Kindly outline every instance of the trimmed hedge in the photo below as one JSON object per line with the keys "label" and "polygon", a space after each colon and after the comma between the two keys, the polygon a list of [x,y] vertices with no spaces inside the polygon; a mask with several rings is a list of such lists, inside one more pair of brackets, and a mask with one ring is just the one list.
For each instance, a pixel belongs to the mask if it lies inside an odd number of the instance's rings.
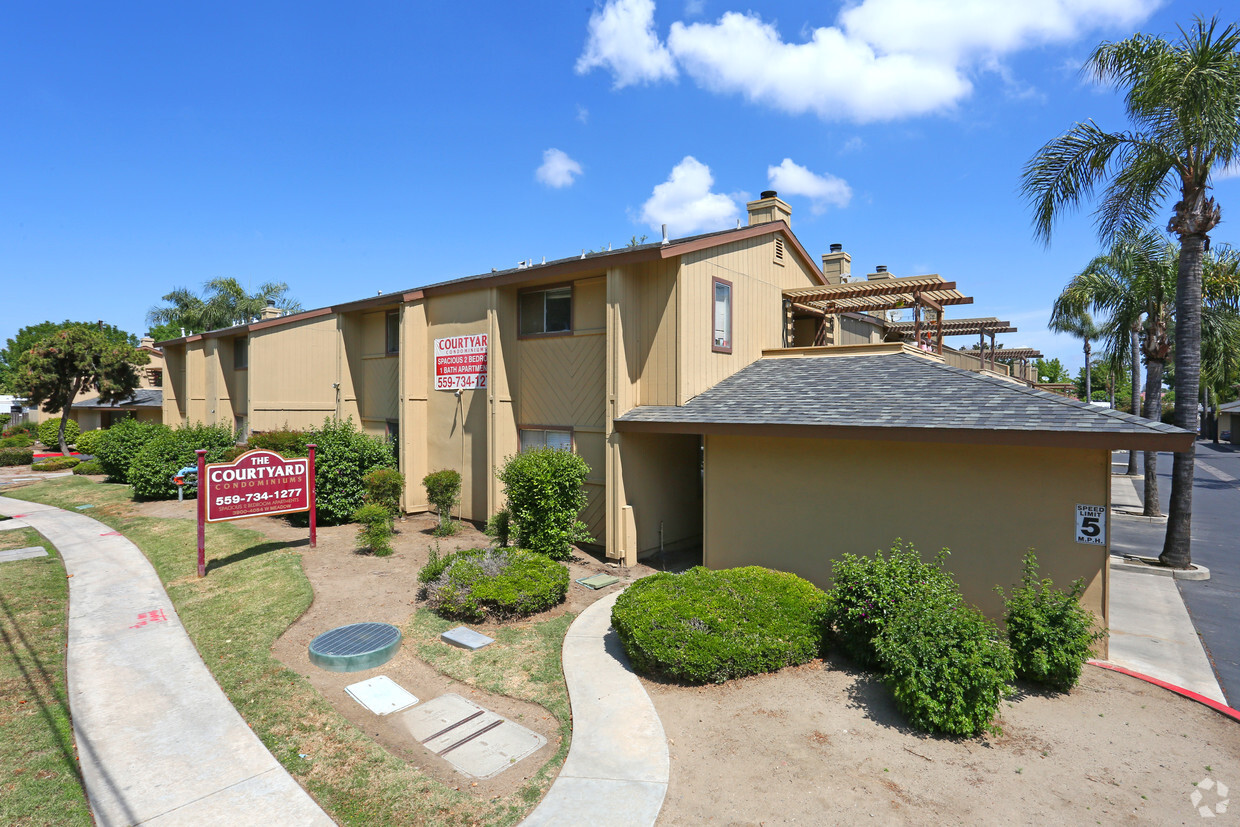
{"label": "trimmed hedge", "polygon": [[720,682],[804,663],[822,654],[824,643],[824,616],[829,602],[825,592],[796,575],[753,566],[714,571],[698,566],[682,574],[659,573],[635,582],[616,600],[611,621],[635,670],[690,683]]}
{"label": "trimmed hedge", "polygon": [[30,448],[6,447],[0,449],[0,467],[30,465],[33,461],[33,450]]}
{"label": "trimmed hedge", "polygon": [[73,468],[80,464],[80,459],[76,457],[60,457],[48,459],[32,464],[32,471],[41,472],[50,472],[63,470]]}
{"label": "trimmed hedge", "polygon": [[425,599],[432,610],[445,617],[480,622],[488,616],[498,619],[526,616],[550,609],[564,601],[569,583],[569,573],[565,566],[537,553],[513,549],[471,549],[455,552],[439,559],[435,554],[419,574]]}
{"label": "trimmed hedge", "polygon": [[570,543],[593,542],[586,525],[576,518],[588,502],[583,486],[590,469],[585,460],[570,451],[548,448],[525,450],[508,458],[497,474],[503,485],[517,546],[546,554],[554,559],[565,560],[571,557]]}
{"label": "trimmed hedge", "polygon": [[19,433],[12,436],[0,438],[0,448],[25,448],[33,446],[35,440],[26,434]]}
{"label": "trimmed hedge", "polygon": [[226,451],[235,445],[233,430],[225,425],[210,426],[196,425],[157,435],[145,443],[134,458],[128,476],[135,499],[144,500],[172,499],[177,497],[177,487],[172,479],[181,468],[196,465],[196,449],[207,449],[207,463],[221,462]]}
{"label": "trimmed hedge", "polygon": [[875,642],[875,651],[884,670],[881,680],[892,692],[897,707],[915,728],[932,733],[969,737],[988,731],[997,734],[1001,731],[994,721],[1003,698],[1010,692],[1009,683],[1015,678],[1013,656],[1000,630],[974,607],[967,606],[958,593],[926,592],[907,599],[887,622]]}
{"label": "trimmed hedge", "polygon": [[1067,590],[1057,590],[1050,579],[1039,580],[1035,553],[1031,550],[1026,554],[1021,585],[1008,597],[1001,588],[995,589],[1004,597],[1006,633],[1015,659],[1016,676],[1065,692],[1070,691],[1077,683],[1086,660],[1090,657],[1093,646],[1108,633],[1103,629],[1095,629],[1095,619],[1092,613],[1080,605],[1079,600],[1085,589],[1084,579],[1079,579]]}
{"label": "trimmed hedge", "polygon": [[94,456],[98,453],[99,447],[107,430],[101,430],[97,429],[82,432],[78,435],[75,445],[78,451],[83,454]]}
{"label": "trimmed hedge", "polygon": [[92,459],[81,462],[73,468],[74,475],[100,475],[104,473],[102,466],[97,460]]}
{"label": "trimmed hedge", "polygon": [[[318,525],[337,525],[350,522],[353,515],[362,504],[366,491],[364,481],[366,474],[377,468],[393,468],[397,465],[391,447],[384,438],[366,434],[356,429],[351,418],[340,421],[326,419],[322,427],[313,432],[307,442],[316,442],[316,510]],[[305,514],[293,515],[295,521],[309,521]]]}
{"label": "trimmed hedge", "polygon": [[171,429],[161,423],[143,422],[133,418],[127,418],[115,424],[105,432],[99,443],[96,456],[108,477],[107,482],[129,483],[129,472],[135,458],[146,443],[155,437],[171,433]]}
{"label": "trimmed hedge", "polygon": [[[41,443],[50,448],[59,448],[59,430],[61,422],[61,417],[54,417],[41,422],[38,426],[38,438]],[[73,445],[80,432],[80,427],[76,421],[69,419],[65,425],[65,440],[67,445]]]}
{"label": "trimmed hedge", "polygon": [[841,648],[859,665],[870,667],[878,665],[872,644],[905,600],[926,591],[954,594],[958,587],[943,567],[948,550],[941,551],[933,564],[924,563],[912,544],[903,545],[897,538],[888,556],[877,550],[871,559],[846,553],[833,563],[833,586],[830,592],[831,604],[825,620],[833,629]]}
{"label": "trimmed hedge", "polygon": [[286,458],[307,456],[308,452],[307,444],[314,441],[312,431],[283,430],[255,433],[251,434],[248,441],[247,450],[263,449],[272,451]]}

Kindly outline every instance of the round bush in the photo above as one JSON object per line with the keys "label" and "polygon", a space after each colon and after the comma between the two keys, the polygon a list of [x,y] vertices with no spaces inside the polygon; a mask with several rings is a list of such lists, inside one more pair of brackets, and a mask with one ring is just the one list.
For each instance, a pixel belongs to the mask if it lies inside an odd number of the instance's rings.
{"label": "round bush", "polygon": [[433,558],[419,575],[429,607],[444,617],[479,622],[489,616],[498,619],[526,616],[549,609],[565,601],[570,575],[565,566],[537,553],[513,549],[472,549],[455,552],[442,558]]}
{"label": "round bush", "polygon": [[[337,525],[350,522],[354,513],[362,505],[366,491],[364,480],[367,473],[377,468],[395,468],[396,462],[391,447],[383,438],[369,435],[356,429],[351,418],[341,421],[333,421],[329,417],[308,441],[317,443],[315,480],[316,490],[317,520],[320,525]],[[308,520],[304,514],[295,516]]]}
{"label": "round bush", "polygon": [[99,442],[96,456],[108,477],[108,482],[129,483],[129,471],[137,455],[144,445],[156,436],[171,433],[171,429],[160,423],[144,422],[131,418],[125,418],[105,431]]}
{"label": "round bush", "polygon": [[75,444],[76,449],[81,453],[86,455],[95,456],[98,452],[100,444],[106,431],[102,430],[88,430],[80,433],[77,438]]}
{"label": "round bush", "polygon": [[74,475],[100,475],[104,473],[101,464],[95,459],[80,462],[73,469]]}
{"label": "round bush", "polygon": [[29,448],[13,447],[0,447],[0,467],[30,465],[33,461],[33,450]]}
{"label": "round bush", "polygon": [[34,440],[26,434],[19,433],[9,437],[0,437],[0,448],[25,448],[30,447],[34,444]]}
{"label": "round bush", "polygon": [[538,448],[524,451],[508,458],[497,474],[503,485],[511,521],[515,529],[516,544],[520,547],[546,554],[555,559],[567,560],[571,557],[570,543],[593,541],[585,524],[578,519],[578,515],[588,502],[583,486],[590,469],[585,460],[570,451],[551,448]]}
{"label": "round bush", "polygon": [[56,457],[32,464],[31,469],[37,472],[47,472],[58,471],[76,467],[81,461],[76,457]]}
{"label": "round bush", "polygon": [[[38,429],[38,440],[49,448],[59,448],[59,430],[61,422],[61,417],[53,417],[39,424]],[[76,421],[69,419],[65,425],[65,440],[67,445],[73,445],[80,432],[80,428]]]}
{"label": "round bush", "polygon": [[131,465],[128,475],[135,499],[146,500],[171,499],[177,496],[177,487],[172,479],[181,468],[196,465],[196,449],[207,449],[207,463],[222,462],[226,452],[234,446],[233,430],[226,425],[210,426],[196,425],[160,434],[149,440],[138,452]]}
{"label": "round bush", "polygon": [[807,662],[823,652],[823,618],[828,602],[825,592],[796,575],[754,566],[714,571],[699,566],[681,574],[660,573],[637,581],[616,599],[611,621],[634,667],[637,671],[692,683],[720,682]]}

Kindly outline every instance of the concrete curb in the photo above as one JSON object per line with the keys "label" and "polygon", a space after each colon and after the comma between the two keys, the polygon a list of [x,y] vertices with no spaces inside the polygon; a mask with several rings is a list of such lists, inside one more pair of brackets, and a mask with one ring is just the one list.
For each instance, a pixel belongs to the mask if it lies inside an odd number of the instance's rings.
{"label": "concrete curb", "polygon": [[67,664],[68,698],[82,778],[97,825],[200,824],[331,825],[331,820],[264,746],[227,699],[194,647],[151,564],[133,543],[92,518],[50,506],[0,497],[0,513],[20,517],[57,547],[70,578]]}
{"label": "concrete curb", "polygon": [[1110,567],[1142,574],[1171,578],[1181,580],[1198,581],[1209,580],[1211,576],[1210,570],[1204,566],[1193,564],[1191,569],[1170,569],[1158,564],[1158,558],[1136,555],[1110,555]]}
{"label": "concrete curb", "polygon": [[1240,711],[1191,690],[1170,683],[1132,670],[1107,661],[1091,659],[1086,662],[1094,666],[1136,678],[1151,684],[1168,690],[1209,707],[1214,710],[1236,721],[1240,721]]}
{"label": "concrete curb", "polygon": [[665,734],[652,701],[631,668],[610,623],[612,609],[620,590],[595,602],[576,619],[564,637],[563,666],[571,702],[573,722],[572,742],[566,762],[545,798],[520,827],[565,827],[588,824],[592,827],[642,827],[654,825],[666,795],[670,771],[670,758]]}

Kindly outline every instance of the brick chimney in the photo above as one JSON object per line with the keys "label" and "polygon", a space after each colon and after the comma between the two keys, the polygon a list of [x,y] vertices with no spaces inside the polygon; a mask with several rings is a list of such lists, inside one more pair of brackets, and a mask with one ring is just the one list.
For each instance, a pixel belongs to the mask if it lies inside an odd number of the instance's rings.
{"label": "brick chimney", "polygon": [[830,247],[830,252],[822,256],[822,270],[827,284],[840,284],[845,277],[849,277],[851,273],[851,255],[843,251],[842,244],[832,243]]}
{"label": "brick chimney", "polygon": [[781,220],[790,225],[791,208],[787,203],[778,198],[777,191],[762,191],[760,199],[747,203],[748,221],[750,226]]}
{"label": "brick chimney", "polygon": [[268,298],[267,305],[260,312],[260,320],[266,320],[278,318],[282,315],[280,309],[275,306],[274,300]]}

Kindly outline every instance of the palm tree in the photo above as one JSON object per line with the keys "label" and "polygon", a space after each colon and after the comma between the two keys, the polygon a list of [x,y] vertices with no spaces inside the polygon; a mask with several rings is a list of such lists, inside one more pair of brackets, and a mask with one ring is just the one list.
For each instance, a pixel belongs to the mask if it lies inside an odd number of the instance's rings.
{"label": "palm tree", "polygon": [[1088,312],[1082,308],[1062,306],[1057,304],[1053,310],[1048,327],[1053,331],[1066,333],[1082,340],[1085,362],[1084,374],[1085,378],[1085,402],[1092,402],[1092,341],[1100,338],[1101,332]]}
{"label": "palm tree", "polygon": [[[1089,308],[1106,318],[1096,337],[1103,340],[1108,362],[1123,362],[1123,354],[1131,349],[1133,332],[1140,331],[1141,349],[1146,364],[1145,417],[1157,421],[1161,413],[1161,390],[1166,359],[1171,349],[1169,334],[1175,291],[1176,270],[1174,248],[1168,249],[1168,242],[1155,232],[1123,232],[1107,252],[1094,258],[1063,290],[1052,310],[1052,330],[1057,320],[1087,317]],[[1144,452],[1144,515],[1160,515],[1156,470],[1157,452]],[[1138,397],[1139,373],[1134,371],[1133,392],[1134,402]],[[1135,462],[1130,458],[1129,470],[1135,474]]]}
{"label": "palm tree", "polygon": [[189,332],[201,332],[233,326],[258,316],[270,300],[284,312],[298,312],[301,308],[300,303],[287,296],[288,286],[282,282],[263,283],[255,294],[249,294],[235,278],[216,278],[205,283],[202,297],[185,288],[177,288],[161,298],[169,305],[152,308],[146,317],[151,326],[166,325],[182,328]]}
{"label": "palm tree", "polygon": [[[1033,207],[1036,233],[1048,243],[1054,221],[1064,210],[1076,207],[1102,182],[1107,182],[1096,215],[1100,237],[1108,243],[1125,227],[1147,225],[1169,195],[1179,195],[1166,230],[1179,237],[1181,252],[1177,274],[1175,344],[1175,425],[1195,432],[1201,361],[1202,260],[1212,229],[1221,221],[1221,210],[1209,195],[1212,175],[1240,156],[1240,29],[1231,25],[1219,32],[1217,20],[1198,20],[1174,43],[1140,33],[1118,43],[1101,43],[1083,68],[1098,81],[1124,88],[1126,109],[1135,130],[1107,133],[1093,122],[1079,123],[1041,148],[1024,168],[1022,186]],[[1174,456],[1169,517],[1160,563],[1177,569],[1191,566],[1191,509],[1195,446]]]}

